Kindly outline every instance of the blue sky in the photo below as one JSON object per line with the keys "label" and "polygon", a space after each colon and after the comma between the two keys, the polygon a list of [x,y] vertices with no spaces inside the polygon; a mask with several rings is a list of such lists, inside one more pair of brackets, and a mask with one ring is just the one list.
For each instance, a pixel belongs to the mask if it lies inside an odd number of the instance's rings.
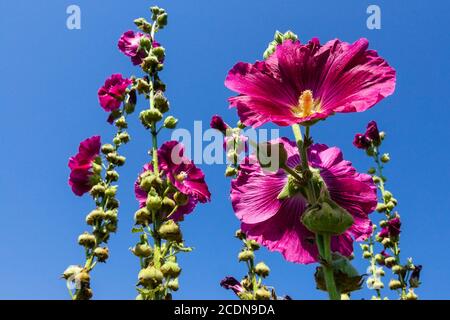
{"label": "blue sky", "polygon": [[[0,299],[67,299],[65,284],[57,278],[67,265],[83,262],[83,249],[76,244],[77,235],[85,230],[84,219],[92,204],[89,198],[75,198],[67,185],[67,159],[76,151],[79,141],[95,134],[110,138],[114,129],[104,122],[106,115],[98,105],[96,91],[111,73],[129,75],[139,71],[115,48],[121,33],[133,27],[132,19],[148,15],[148,7],[155,3],[169,11],[169,26],[158,37],[167,50],[166,68],[162,76],[166,81],[174,115],[180,118],[182,127],[192,129],[194,120],[203,120],[206,126],[212,114],[221,113],[229,123],[237,120],[235,112],[227,109],[226,99],[232,94],[223,85],[226,72],[238,61],[253,61],[260,58],[275,30],[293,30],[304,41],[317,36],[324,42],[337,37],[350,42],[366,36],[371,44],[399,73],[396,93],[366,113],[336,116],[316,126],[313,132],[316,141],[339,146],[359,170],[365,170],[370,164],[367,157],[352,146],[353,135],[363,130],[368,121],[376,120],[388,136],[385,148],[393,158],[387,169],[388,185],[399,200],[399,210],[403,218],[402,257],[413,256],[416,262],[424,265],[422,286],[418,292],[423,299],[449,299],[450,281],[446,275],[450,261],[448,246],[450,238],[449,170],[450,152],[447,147],[450,136],[448,125],[450,96],[448,90],[450,71],[449,4],[443,1],[301,1],[297,0],[159,1],[105,1],[72,0],[32,1],[16,0],[0,2],[0,42],[4,48],[0,53],[0,80],[2,127],[0,138],[0,246],[2,283],[0,287]],[[195,247],[195,251],[180,258],[183,271],[180,281],[181,289],[174,298],[199,299],[233,298],[232,293],[221,289],[217,283],[226,275],[242,276],[247,270],[235,260],[241,244],[232,237],[238,224],[228,200],[229,182],[223,176],[224,166],[202,166],[213,194],[213,202],[198,208],[183,224],[186,243]],[[139,261],[127,250],[137,239],[130,231],[136,206],[132,186],[140,166],[147,161],[146,151],[151,139],[134,119],[129,130],[133,141],[123,149],[129,162],[121,172],[119,196],[121,200],[119,232],[110,240],[111,259],[95,269],[92,282],[96,299],[133,299]],[[325,294],[314,289],[313,266],[295,265],[284,261],[280,254],[261,250],[257,255],[273,269],[268,283],[274,285],[280,294],[288,294],[297,299],[326,298]],[[382,30],[369,30],[366,26],[366,9],[370,3],[380,5],[382,13]],[[71,4],[79,5],[82,12],[82,30],[66,29],[66,8]],[[371,296],[365,290],[354,297]],[[361,263],[355,263],[362,273],[366,267]]]}

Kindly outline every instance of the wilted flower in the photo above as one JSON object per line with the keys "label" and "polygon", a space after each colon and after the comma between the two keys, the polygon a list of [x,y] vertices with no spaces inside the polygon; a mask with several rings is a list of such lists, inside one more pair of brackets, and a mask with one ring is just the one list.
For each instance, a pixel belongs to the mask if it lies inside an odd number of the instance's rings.
{"label": "wilted flower", "polygon": [[240,282],[233,277],[225,277],[220,283],[220,285],[224,288],[228,290],[232,290],[235,294],[239,294],[239,293],[244,291],[244,289]]}
{"label": "wilted flower", "polygon": [[76,195],[81,196],[85,193],[90,191],[92,185],[91,181],[93,161],[99,156],[101,144],[100,140],[100,136],[94,136],[81,142],[79,148],[79,152],[74,156],[69,159],[68,165],[71,171],[69,178],[69,184]]}
{"label": "wilted flower", "polygon": [[381,139],[377,124],[375,121],[372,121],[368,123],[366,131],[364,134],[359,133],[355,135],[354,141],[353,142],[354,146],[360,149],[368,149],[372,144],[376,146],[377,146],[381,143]]}
{"label": "wilted flower", "polygon": [[257,127],[265,123],[270,122],[283,126],[299,123],[310,123],[327,117],[337,112],[359,112],[367,110],[381,100],[394,92],[396,79],[394,69],[373,50],[368,50],[368,43],[367,39],[361,39],[351,44],[336,39],[321,45],[318,39],[314,38],[306,44],[302,44],[298,41],[289,39],[278,45],[272,55],[264,61],[253,64],[240,62],[231,69],[225,81],[226,87],[240,94],[229,100],[232,107],[237,107],[238,114],[241,120],[245,125]]}

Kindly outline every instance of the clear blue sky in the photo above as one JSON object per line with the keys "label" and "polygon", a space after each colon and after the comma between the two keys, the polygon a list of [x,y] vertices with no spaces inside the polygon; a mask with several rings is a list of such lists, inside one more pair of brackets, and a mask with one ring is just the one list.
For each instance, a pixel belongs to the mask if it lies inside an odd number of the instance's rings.
{"label": "clear blue sky", "polygon": [[[423,285],[418,292],[422,298],[450,298],[450,280],[448,276],[450,231],[450,211],[448,182],[450,178],[449,121],[450,40],[448,15],[450,4],[444,1],[310,1],[290,0],[164,1],[17,0],[0,2],[0,75],[1,108],[0,161],[0,273],[1,277],[0,298],[67,299],[65,284],[57,278],[67,265],[83,262],[83,249],[76,244],[77,235],[85,230],[84,218],[92,204],[89,198],[74,197],[67,185],[67,159],[76,151],[79,141],[96,133],[109,138],[114,130],[104,120],[106,116],[97,103],[96,90],[110,74],[119,72],[129,76],[137,71],[116,48],[118,37],[133,26],[133,19],[147,14],[147,8],[155,2],[169,11],[169,27],[162,32],[159,39],[167,49],[167,64],[163,76],[167,83],[174,114],[180,118],[182,127],[192,128],[194,120],[203,120],[206,126],[212,114],[221,113],[230,123],[237,120],[235,112],[227,110],[226,99],[232,94],[223,85],[226,73],[238,60],[253,61],[260,58],[275,30],[293,29],[303,41],[316,36],[325,41],[338,37],[350,43],[363,36],[398,72],[398,86],[395,94],[367,112],[360,114],[338,115],[317,126],[313,133],[317,141],[341,147],[346,157],[361,171],[369,166],[368,159],[351,145],[354,133],[363,130],[368,120],[376,120],[389,136],[385,146],[393,158],[387,169],[389,187],[400,201],[399,209],[404,221],[402,240],[402,257],[413,256],[416,262],[424,265]],[[235,260],[241,244],[232,237],[238,225],[228,200],[229,181],[223,178],[224,166],[203,166],[213,197],[212,203],[201,206],[182,224],[187,244],[194,246],[196,251],[182,256],[181,290],[174,298],[233,298],[233,294],[220,288],[218,282],[226,275],[242,276],[246,269]],[[119,231],[110,241],[111,257],[107,264],[97,267],[92,282],[96,299],[134,299],[139,261],[127,250],[137,239],[130,232],[136,207],[132,186],[138,170],[147,159],[146,151],[151,139],[135,120],[131,126],[132,143],[124,148],[128,162],[121,174],[119,195],[122,202]],[[296,299],[325,298],[324,294],[314,290],[313,267],[286,263],[279,254],[263,250],[257,255],[273,269],[268,283],[275,285],[280,294],[289,294]],[[82,12],[82,29],[71,31],[66,28],[66,7],[71,4],[80,5]],[[382,30],[368,30],[366,26],[366,9],[369,4],[378,4],[382,11]],[[365,265],[357,263],[359,270],[364,273]]]}

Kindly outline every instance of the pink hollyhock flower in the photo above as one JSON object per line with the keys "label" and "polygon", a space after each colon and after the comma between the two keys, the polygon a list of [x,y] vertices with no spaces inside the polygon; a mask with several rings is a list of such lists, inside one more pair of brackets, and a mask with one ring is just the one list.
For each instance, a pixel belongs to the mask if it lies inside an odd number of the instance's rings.
{"label": "pink hollyhock flower", "polygon": [[[145,49],[141,48],[140,44],[143,37],[150,39],[149,36],[139,32],[128,31],[123,34],[119,40],[118,44],[119,50],[127,56],[131,57],[133,65],[140,65],[147,56],[148,54]],[[153,40],[152,47],[155,48],[161,45],[157,42]]]}
{"label": "pink hollyhock flower", "polygon": [[[318,253],[315,243],[314,234],[304,227],[300,219],[307,206],[306,200],[299,194],[283,200],[277,198],[288,181],[285,171],[281,169],[274,173],[264,172],[253,154],[242,162],[239,175],[232,183],[231,197],[233,208],[237,216],[241,221],[241,229],[246,233],[248,237],[267,247],[270,251],[280,251],[287,261],[306,264],[318,261]],[[348,211],[354,217],[354,224],[343,234],[332,238],[332,250],[348,256],[353,252],[353,240],[360,241],[366,239],[372,232],[372,227],[367,215],[375,209],[377,202],[376,188],[370,175],[357,173],[350,162],[344,160],[341,151],[335,147],[328,147],[322,144],[315,144],[308,149],[310,166],[319,170],[333,200]],[[287,164],[291,167],[295,167],[300,164],[300,158],[295,142],[282,138],[271,142],[283,143],[288,155]]]}
{"label": "pink hollyhock flower", "polygon": [[105,111],[110,112],[115,110],[119,108],[124,98],[125,93],[127,88],[133,82],[129,79],[124,79],[121,74],[114,74],[106,80],[104,85],[98,90],[98,94],[99,102],[101,106]]}
{"label": "pink hollyhock flower", "polygon": [[378,235],[380,238],[395,237],[399,236],[401,232],[401,222],[399,217],[395,217],[387,222],[387,226],[381,229],[381,230]]}
{"label": "pink hollyhock flower", "polygon": [[99,156],[101,144],[100,140],[100,136],[94,136],[81,142],[79,148],[79,152],[74,156],[69,159],[68,165],[71,171],[69,178],[69,184],[76,195],[81,196],[87,192],[89,192],[92,186],[91,181],[91,177],[93,174],[91,170],[92,168],[92,162]]}
{"label": "pink hollyhock flower", "polygon": [[395,70],[373,50],[368,50],[368,43],[367,39],[361,39],[351,44],[336,39],[321,45],[318,39],[314,38],[306,44],[302,44],[298,41],[287,40],[277,46],[276,50],[267,60],[253,64],[239,62],[230,70],[224,84],[239,95],[229,99],[231,107],[237,107],[238,114],[242,122],[246,125],[256,127],[271,121],[280,126],[285,126],[298,123],[313,122],[327,117],[337,112],[347,113],[365,111],[381,100],[394,92],[396,79]]}
{"label": "pink hollyhock flower", "polygon": [[[204,178],[203,172],[192,163],[189,159],[184,156],[184,146],[180,143],[176,141],[170,141],[163,144],[158,151],[159,169],[176,188],[182,193],[188,196],[189,201],[186,205],[180,206],[176,212],[170,217],[174,220],[177,221],[182,219],[184,215],[192,212],[198,202],[204,203],[210,200],[211,196]],[[135,182],[135,195],[140,204],[140,207],[144,207],[148,194],[140,188],[138,181]],[[144,165],[144,172],[153,169],[151,164]]]}
{"label": "pink hollyhock flower", "polygon": [[225,277],[220,283],[221,287],[225,288],[223,289],[231,290],[236,294],[238,294],[244,291],[244,289],[240,282],[233,277]]}
{"label": "pink hollyhock flower", "polygon": [[354,141],[353,142],[354,146],[360,149],[367,149],[373,144],[377,146],[381,143],[381,139],[377,124],[375,121],[372,121],[368,123],[366,131],[364,134],[359,133],[355,135]]}

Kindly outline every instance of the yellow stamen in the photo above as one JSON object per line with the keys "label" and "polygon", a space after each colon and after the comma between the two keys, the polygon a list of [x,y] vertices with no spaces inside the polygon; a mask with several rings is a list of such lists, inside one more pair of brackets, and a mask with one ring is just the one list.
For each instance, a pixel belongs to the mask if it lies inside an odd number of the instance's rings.
{"label": "yellow stamen", "polygon": [[293,108],[293,111],[297,116],[302,118],[307,117],[314,113],[319,111],[320,109],[320,104],[318,100],[314,100],[312,91],[310,90],[307,90],[303,91],[298,100],[298,104],[297,106]]}
{"label": "yellow stamen", "polygon": [[175,177],[176,180],[180,182],[183,182],[187,177],[187,173],[183,171],[181,172],[177,175]]}

